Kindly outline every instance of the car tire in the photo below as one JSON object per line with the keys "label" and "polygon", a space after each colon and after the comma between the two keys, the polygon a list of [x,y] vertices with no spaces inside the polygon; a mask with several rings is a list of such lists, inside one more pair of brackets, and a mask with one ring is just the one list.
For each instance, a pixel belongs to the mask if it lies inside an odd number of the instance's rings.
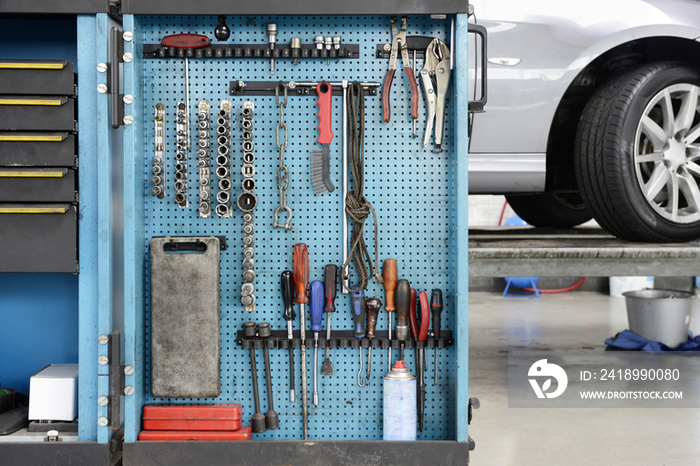
{"label": "car tire", "polygon": [[697,109],[700,90],[700,72],[691,66],[676,62],[660,62],[641,66],[635,70],[613,78],[597,90],[586,105],[578,127],[575,144],[575,167],[578,186],[589,211],[602,227],[617,237],[633,241],[656,242],[672,242],[693,240],[700,237],[700,165],[694,161],[700,161],[700,114]]}
{"label": "car tire", "polygon": [[568,196],[544,193],[529,195],[510,195],[506,196],[508,203],[519,217],[529,224],[538,227],[561,228],[568,228],[584,223],[592,218],[585,205],[579,196]]}

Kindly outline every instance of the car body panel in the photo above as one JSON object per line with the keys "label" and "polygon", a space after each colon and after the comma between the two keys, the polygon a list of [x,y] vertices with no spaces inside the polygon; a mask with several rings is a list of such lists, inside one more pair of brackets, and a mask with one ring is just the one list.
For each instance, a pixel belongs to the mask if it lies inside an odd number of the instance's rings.
{"label": "car body panel", "polygon": [[[637,39],[653,37],[674,37],[695,40],[700,36],[700,2],[687,0],[593,0],[586,2],[563,2],[559,0],[534,0],[526,3],[509,0],[472,0],[477,23],[488,28],[488,56],[491,60],[488,66],[489,93],[486,112],[474,115],[470,145],[470,193],[538,192],[545,189],[546,151],[550,128],[557,108],[564,94],[579,73],[596,58],[611,49]],[[476,54],[476,47],[473,43],[469,53]],[[470,80],[475,78],[475,70],[471,69]],[[494,62],[511,62],[505,66]],[[518,167],[528,168],[520,172]],[[513,166],[514,160],[520,163]]]}

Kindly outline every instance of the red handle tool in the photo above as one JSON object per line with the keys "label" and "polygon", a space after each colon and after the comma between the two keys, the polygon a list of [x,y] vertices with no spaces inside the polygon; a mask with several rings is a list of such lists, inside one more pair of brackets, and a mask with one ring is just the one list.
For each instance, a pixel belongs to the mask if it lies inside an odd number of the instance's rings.
{"label": "red handle tool", "polygon": [[307,295],[307,289],[309,277],[308,248],[306,244],[302,243],[294,244],[293,257],[293,275],[296,292],[295,302],[301,304],[309,302],[309,299]]}
{"label": "red handle tool", "polygon": [[317,84],[316,90],[318,97],[317,104],[319,108],[318,114],[319,124],[319,136],[317,140],[322,145],[331,143],[334,135],[331,128],[332,106],[332,87],[327,81],[322,81]]}
{"label": "red handle tool", "polygon": [[208,37],[206,36],[194,34],[177,34],[163,37],[161,41],[161,46],[182,49],[191,48],[193,49],[206,47],[211,45]]}
{"label": "red handle tool", "polygon": [[420,321],[420,327],[418,335],[417,340],[421,341],[425,341],[427,338],[429,328],[430,320],[430,306],[427,294],[424,290],[419,295],[421,316]]}
{"label": "red handle tool", "polygon": [[417,291],[411,288],[410,291],[409,317],[409,321],[411,333],[414,339],[418,339],[417,338],[419,334],[418,328],[416,307],[417,299]]}

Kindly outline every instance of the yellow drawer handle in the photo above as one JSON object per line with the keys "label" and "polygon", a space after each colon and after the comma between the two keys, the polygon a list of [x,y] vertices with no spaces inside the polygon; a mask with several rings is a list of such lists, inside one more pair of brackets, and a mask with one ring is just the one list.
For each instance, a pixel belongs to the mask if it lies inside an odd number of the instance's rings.
{"label": "yellow drawer handle", "polygon": [[0,171],[0,178],[62,178],[66,173],[62,171]]}
{"label": "yellow drawer handle", "polygon": [[59,135],[0,135],[0,142],[59,142],[63,141],[63,136]]}
{"label": "yellow drawer handle", "polygon": [[37,99],[0,99],[0,105],[15,105],[48,106],[61,106],[63,101],[59,100]]}
{"label": "yellow drawer handle", "polygon": [[63,63],[0,63],[0,69],[39,69],[46,70],[63,69],[66,65]]}
{"label": "yellow drawer handle", "polygon": [[37,214],[56,213],[60,213],[62,214],[67,212],[68,208],[64,207],[38,208],[40,207],[0,207],[0,214]]}

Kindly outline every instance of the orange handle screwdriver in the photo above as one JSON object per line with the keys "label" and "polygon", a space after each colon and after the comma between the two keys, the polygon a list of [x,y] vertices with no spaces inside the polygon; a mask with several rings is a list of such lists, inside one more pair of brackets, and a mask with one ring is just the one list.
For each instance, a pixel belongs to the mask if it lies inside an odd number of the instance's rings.
{"label": "orange handle screwdriver", "polygon": [[395,259],[385,259],[383,266],[383,285],[385,289],[386,299],[385,309],[389,314],[388,339],[389,337],[388,369],[390,371],[392,367],[392,350],[391,346],[392,328],[392,314],[395,310],[395,302],[394,300],[398,277],[397,263]]}
{"label": "orange handle screwdriver", "polygon": [[308,247],[303,243],[294,244],[293,261],[293,272],[296,291],[295,302],[300,304],[301,337],[302,381],[303,424],[304,436],[304,440],[308,439],[308,412],[306,360],[305,325],[305,311],[304,306],[309,300],[306,292],[309,278]]}

